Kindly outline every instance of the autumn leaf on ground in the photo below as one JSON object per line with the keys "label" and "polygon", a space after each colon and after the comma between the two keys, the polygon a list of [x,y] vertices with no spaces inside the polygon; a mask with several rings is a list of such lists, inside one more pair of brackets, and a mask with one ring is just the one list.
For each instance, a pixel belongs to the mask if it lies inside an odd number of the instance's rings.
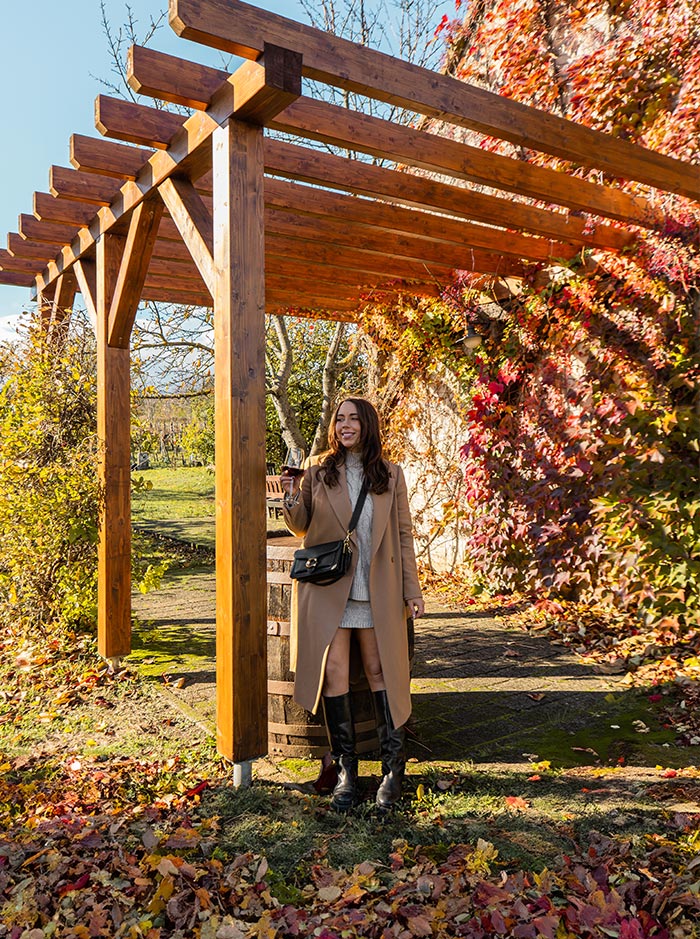
{"label": "autumn leaf on ground", "polygon": [[530,806],[529,802],[521,797],[513,796],[508,796],[504,798],[509,809],[516,812],[529,810]]}

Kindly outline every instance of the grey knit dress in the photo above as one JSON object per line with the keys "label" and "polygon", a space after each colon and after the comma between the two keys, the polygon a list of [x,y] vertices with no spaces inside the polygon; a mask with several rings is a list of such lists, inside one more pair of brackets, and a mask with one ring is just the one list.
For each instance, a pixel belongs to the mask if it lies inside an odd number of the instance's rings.
{"label": "grey knit dress", "polygon": [[[370,566],[373,511],[372,495],[368,492],[357,526],[356,533],[358,559],[348,601],[339,628],[373,628],[369,591],[369,570]],[[362,457],[350,451],[346,455],[346,475],[349,494],[353,508],[359,496],[363,480]]]}

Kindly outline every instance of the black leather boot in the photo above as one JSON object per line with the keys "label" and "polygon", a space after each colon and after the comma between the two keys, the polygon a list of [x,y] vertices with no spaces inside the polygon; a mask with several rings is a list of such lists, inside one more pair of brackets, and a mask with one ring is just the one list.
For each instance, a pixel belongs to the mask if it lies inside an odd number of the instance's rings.
{"label": "black leather boot", "polygon": [[323,696],[322,700],[332,756],[338,772],[338,779],[331,798],[331,808],[341,812],[347,811],[353,807],[357,799],[357,784],[358,762],[356,751],[355,732],[351,708],[351,694],[347,693],[343,695],[331,697]]}
{"label": "black leather boot", "polygon": [[381,750],[383,779],[376,796],[377,806],[384,811],[390,810],[400,798],[402,783],[405,771],[405,733],[403,727],[395,728],[392,719],[386,691],[374,692],[378,736]]}

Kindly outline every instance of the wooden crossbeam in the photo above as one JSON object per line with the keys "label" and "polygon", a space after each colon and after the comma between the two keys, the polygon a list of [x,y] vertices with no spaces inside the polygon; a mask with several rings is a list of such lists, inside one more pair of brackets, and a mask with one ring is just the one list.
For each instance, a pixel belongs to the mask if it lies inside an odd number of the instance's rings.
{"label": "wooden crossbeam", "polygon": [[[265,53],[266,60],[247,64],[243,72],[237,70],[216,95],[208,112],[198,112],[190,117],[172,139],[167,150],[151,152],[140,170],[135,166],[139,159],[126,151],[134,150],[126,145],[75,136],[71,139],[71,163],[76,167],[126,179],[113,203],[100,209],[85,238],[79,232],[73,242],[66,238],[63,249],[36,283],[38,289],[55,279],[63,269],[92,248],[101,235],[111,230],[151,192],[153,188],[175,173],[195,180],[212,168],[211,140],[212,132],[238,113],[238,108],[244,109],[248,120],[258,117],[269,119],[276,108],[284,109],[293,97],[290,87],[294,82],[288,77],[280,88],[278,57],[287,62],[286,52],[270,46]],[[133,173],[126,175],[123,161],[131,159]],[[272,73],[271,84],[267,82],[268,71]],[[105,150],[105,146],[121,148],[117,150]],[[298,65],[298,56],[292,56],[293,61]],[[300,73],[296,85],[300,88]]]}
{"label": "wooden crossbeam", "polygon": [[167,178],[159,187],[160,194],[208,289],[213,294],[215,287],[216,274],[213,258],[213,221],[211,213],[189,180]]}
{"label": "wooden crossbeam", "polygon": [[50,168],[49,179],[49,186],[51,194],[56,197],[90,204],[96,206],[109,205],[119,189],[119,185],[113,177],[103,177],[69,168],[54,165]]}
{"label": "wooden crossbeam", "polygon": [[35,277],[31,274],[15,272],[0,268],[0,284],[11,286],[26,287],[32,287],[35,283]]}
{"label": "wooden crossbeam", "polygon": [[186,117],[163,110],[99,94],[95,101],[95,125],[98,131],[105,136],[132,143],[160,149],[166,149],[172,137],[185,123]]}
{"label": "wooden crossbeam", "polygon": [[4,249],[0,249],[0,267],[2,270],[18,274],[28,274],[34,276],[41,272],[43,265],[42,260],[33,259],[19,258],[11,254]]}
{"label": "wooden crossbeam", "polygon": [[[383,209],[391,216],[394,206],[377,205],[378,213],[373,215],[374,205],[366,200],[353,199],[269,179],[266,183],[266,200],[274,201],[275,193],[282,191],[295,208],[311,207],[311,212],[281,212],[275,208],[267,208],[265,213],[266,229],[269,233],[279,232],[304,238],[327,237],[339,244],[360,245],[366,249],[380,251],[387,256],[409,257],[452,264],[456,268],[467,257],[482,271],[484,264],[497,263],[500,272],[513,264],[511,260],[503,261],[481,250],[484,246],[501,256],[501,242],[510,248],[504,253],[534,260],[550,260],[576,256],[577,247],[561,245],[551,246],[549,242],[494,229],[454,222],[454,226],[463,225],[464,233],[450,242],[435,238],[436,227],[428,238],[420,231],[416,233],[406,224],[397,231],[377,223],[384,220]],[[209,198],[201,198],[190,185],[193,209],[201,213],[201,228],[207,230]],[[188,213],[184,213],[182,233],[186,241]],[[347,203],[349,208],[345,214],[337,209]],[[398,214],[402,211],[416,216],[420,213],[398,209]],[[519,264],[513,270],[522,271]],[[435,222],[442,221],[434,215]],[[206,253],[206,245],[200,249]]]}
{"label": "wooden crossbeam", "polygon": [[237,0],[169,0],[169,23],[178,35],[253,60],[259,56],[266,41],[298,51],[303,57],[303,75],[396,105],[588,167],[602,169],[616,177],[630,179],[696,199],[700,198],[700,176],[696,167],[498,95],[448,76],[439,74]]}
{"label": "wooden crossbeam", "polygon": [[510,229],[519,229],[566,242],[618,250],[635,241],[632,233],[606,225],[596,226],[591,232],[583,219],[551,211],[424,178],[302,147],[279,140],[267,139],[265,157],[266,171],[272,174],[382,199],[414,207],[425,208]]}
{"label": "wooden crossbeam", "polygon": [[70,224],[76,227],[86,226],[94,217],[96,209],[94,205],[65,199],[59,199],[47,193],[35,192],[33,198],[33,210],[35,217],[41,221],[46,220]]}
{"label": "wooden crossbeam", "polygon": [[[642,225],[652,225],[655,217],[654,209],[645,199],[543,167],[488,152],[476,147],[306,97],[301,97],[271,120],[269,127],[306,138],[373,155],[379,158],[452,176],[481,185],[504,190],[573,209]],[[136,90],[156,98],[205,110],[226,73],[143,47],[135,46],[130,50],[128,82]],[[190,91],[183,97],[183,87]]]}
{"label": "wooden crossbeam", "polygon": [[33,216],[20,214],[18,226],[19,233],[23,238],[37,242],[58,245],[64,245],[71,242],[76,232],[76,226],[67,224],[47,221],[39,221]]}
{"label": "wooden crossbeam", "polygon": [[492,188],[505,190],[550,204],[556,204],[575,210],[650,227],[659,222],[658,215],[646,199],[584,180],[568,174],[496,154],[443,137],[362,114],[321,101],[306,98],[294,103],[269,123],[271,128],[312,140],[350,149],[402,164],[454,177]]}
{"label": "wooden crossbeam", "polygon": [[557,258],[573,258],[580,249],[576,246],[557,241],[529,237],[516,232],[507,232],[490,226],[480,225],[367,199],[360,199],[276,179],[267,179],[265,187],[265,201],[268,206],[314,217],[329,217],[372,225],[389,231],[409,233],[443,242],[448,242],[466,247],[478,247],[533,260],[545,261]]}
{"label": "wooden crossbeam", "polygon": [[122,180],[135,180],[153,153],[152,151],[74,133],[70,139],[70,162],[74,167],[87,173],[94,173]]}
{"label": "wooden crossbeam", "polygon": [[428,263],[422,260],[417,261],[388,257],[380,253],[363,250],[357,247],[348,248],[322,242],[312,238],[305,240],[268,232],[266,236],[266,253],[272,264],[275,258],[293,258],[312,261],[316,264],[336,266],[345,269],[378,274],[388,279],[393,278],[428,280],[446,285],[452,280],[453,268],[443,263]]}
{"label": "wooden crossbeam", "polygon": [[449,265],[453,268],[496,273],[503,275],[522,276],[524,266],[516,259],[473,248],[434,242],[412,235],[377,232],[372,227],[331,219],[309,219],[274,210],[267,210],[267,230],[290,237],[298,236],[306,240],[317,239],[330,244],[352,247],[358,247],[384,255]]}
{"label": "wooden crossbeam", "polygon": [[34,259],[46,262],[55,256],[56,251],[45,243],[36,242],[23,239],[18,233],[9,233],[7,237],[7,244],[9,252],[13,255],[19,258],[23,258]]}
{"label": "wooden crossbeam", "polygon": [[[195,109],[206,109],[216,91],[229,78],[229,73],[216,69],[188,62],[186,70],[182,68],[182,60],[177,57],[159,53],[155,56],[151,55],[151,49],[133,44],[128,51],[127,66],[128,83],[136,93],[168,101]],[[166,99],[158,90],[162,84],[167,84],[170,93]]]}
{"label": "wooden crossbeam", "polygon": [[108,316],[107,341],[110,346],[128,349],[131,332],[149,265],[164,207],[160,199],[156,196],[139,204],[132,214],[128,233],[125,242],[124,251],[114,289]]}

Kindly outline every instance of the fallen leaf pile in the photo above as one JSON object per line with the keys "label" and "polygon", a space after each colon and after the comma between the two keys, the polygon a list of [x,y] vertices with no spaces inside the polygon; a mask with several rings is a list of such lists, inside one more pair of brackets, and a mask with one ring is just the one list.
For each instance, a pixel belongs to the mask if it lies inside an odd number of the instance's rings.
{"label": "fallen leaf pile", "polygon": [[[132,758],[87,761],[70,756],[61,766],[37,757],[19,757],[0,765],[0,936],[4,939],[90,939],[103,936],[154,939],[280,939],[313,936],[324,939],[440,937],[542,939],[613,936],[623,939],[668,939],[692,935],[691,924],[700,912],[700,847],[696,817],[678,814],[669,819],[668,834],[614,840],[595,833],[577,856],[560,856],[552,869],[538,873],[500,868],[495,847],[486,841],[451,846],[444,860],[436,860],[431,849],[396,843],[389,858],[368,860],[345,872],[318,862],[305,882],[292,885],[296,899],[289,903],[290,885],[280,883],[264,857],[248,853],[228,857],[217,846],[217,819],[208,815],[206,798],[210,788],[229,785],[225,779],[202,780],[177,760],[149,762]],[[515,796],[509,803],[515,811],[527,810],[527,801]]]}

